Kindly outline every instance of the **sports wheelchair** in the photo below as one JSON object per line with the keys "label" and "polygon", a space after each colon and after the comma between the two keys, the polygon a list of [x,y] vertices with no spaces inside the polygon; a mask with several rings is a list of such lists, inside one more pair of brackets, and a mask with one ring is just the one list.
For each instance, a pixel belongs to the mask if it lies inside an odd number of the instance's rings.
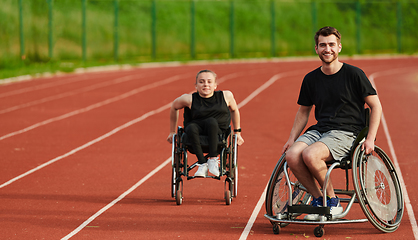
{"label": "sports wheelchair", "polygon": [[[368,129],[368,125],[366,120],[366,126],[358,135],[351,148],[350,155],[340,161],[334,161],[327,163],[328,169],[323,188],[323,196],[326,196],[326,189],[332,170],[339,168],[345,170],[346,183],[345,184],[345,189],[334,189],[336,195],[340,195],[349,196],[346,198],[340,198],[340,202],[347,202],[347,206],[341,214],[334,216],[330,215],[330,209],[324,200],[323,207],[314,207],[309,205],[312,196],[307,191],[298,181],[287,165],[285,152],[281,157],[276,165],[270,178],[267,190],[265,203],[266,211],[265,217],[270,221],[273,226],[273,232],[278,235],[282,228],[292,223],[314,225],[318,225],[314,230],[314,235],[319,238],[325,233],[324,226],[329,224],[350,223],[361,223],[369,221],[377,229],[386,233],[394,232],[399,227],[403,214],[404,205],[402,192],[397,173],[393,164],[387,154],[380,148],[376,146],[374,152],[367,155],[361,150],[361,146],[367,135]],[[359,203],[364,214],[366,215],[367,219],[342,219],[346,216],[354,203]],[[298,217],[303,214],[319,214],[319,221],[309,221]],[[350,171],[353,180],[354,190],[349,188],[349,175]],[[366,109],[366,119],[368,121],[369,109]]]}
{"label": "sports wheelchair", "polygon": [[[219,135],[218,148],[218,153],[220,156],[220,176],[209,176],[205,177],[219,180],[224,176],[226,176],[225,180],[224,195],[226,205],[230,205],[233,197],[237,197],[238,178],[237,155],[237,135],[231,133],[231,127],[230,125],[227,131]],[[172,197],[176,199],[176,204],[181,206],[183,199],[183,182],[182,177],[184,177],[188,180],[196,178],[193,176],[188,176],[190,171],[197,166],[197,161],[189,166],[188,159],[188,153],[196,154],[191,144],[188,140],[187,135],[182,127],[179,126],[176,134],[173,135],[172,148],[172,172],[171,193]],[[208,137],[201,135],[200,138],[200,142],[204,153],[209,153],[208,144]]]}

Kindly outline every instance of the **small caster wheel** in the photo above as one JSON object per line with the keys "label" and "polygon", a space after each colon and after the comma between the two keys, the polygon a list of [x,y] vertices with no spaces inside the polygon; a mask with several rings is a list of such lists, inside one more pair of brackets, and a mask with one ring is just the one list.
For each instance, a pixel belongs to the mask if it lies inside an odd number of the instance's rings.
{"label": "small caster wheel", "polygon": [[181,190],[177,190],[176,195],[176,203],[177,205],[181,205],[182,203],[182,201],[183,199]]}
{"label": "small caster wheel", "polygon": [[273,233],[277,235],[278,234],[280,233],[281,228],[279,224],[273,224]]}
{"label": "small caster wheel", "polygon": [[232,200],[231,193],[229,190],[226,190],[225,193],[225,197],[226,205],[230,205]]}
{"label": "small caster wheel", "polygon": [[325,231],[323,227],[321,226],[319,226],[315,228],[314,231],[314,235],[317,237],[322,237],[324,235]]}

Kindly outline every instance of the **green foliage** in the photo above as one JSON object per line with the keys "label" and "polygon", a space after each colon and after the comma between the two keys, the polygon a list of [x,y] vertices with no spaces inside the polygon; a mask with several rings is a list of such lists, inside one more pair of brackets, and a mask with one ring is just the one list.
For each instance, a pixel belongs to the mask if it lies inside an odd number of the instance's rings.
{"label": "green foliage", "polygon": [[[0,58],[0,78],[11,75],[10,69],[46,69],[40,66],[48,65],[48,69],[70,71],[71,67],[62,67],[64,62],[79,66],[94,64],[114,64],[116,60],[120,63],[133,62],[177,60],[190,60],[193,47],[197,59],[231,58],[231,40],[235,58],[313,55],[314,49],[313,35],[318,28],[326,25],[335,26],[343,35],[343,54],[352,55],[360,53],[404,53],[413,54],[418,51],[418,33],[415,26],[418,21],[418,2],[410,0],[381,0],[377,1],[359,0],[341,0],[333,1],[325,0],[26,0],[22,0],[24,56],[20,56],[21,47],[19,7],[19,0],[0,0],[0,43],[2,47]],[[86,3],[86,21],[85,25],[86,57],[87,62],[83,62],[83,20],[83,1]],[[49,1],[52,1],[52,30],[49,26]],[[118,9],[117,38],[115,38],[115,9]],[[192,38],[192,7],[194,3],[194,38]],[[233,7],[233,35],[231,35],[231,7]],[[275,17],[274,22],[275,30],[272,34],[272,13]],[[115,59],[115,40],[117,40],[117,59]],[[51,38],[52,52],[49,47]]]}

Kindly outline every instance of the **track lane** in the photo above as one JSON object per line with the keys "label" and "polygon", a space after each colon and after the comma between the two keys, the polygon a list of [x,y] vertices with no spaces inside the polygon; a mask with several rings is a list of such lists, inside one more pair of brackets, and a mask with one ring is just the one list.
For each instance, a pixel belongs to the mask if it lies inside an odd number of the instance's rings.
{"label": "track lane", "polygon": [[[79,122],[81,122],[85,121],[90,122],[94,124],[94,121],[99,121],[105,117],[101,116],[96,116],[99,111],[102,115],[104,111],[105,112],[109,112],[111,117],[112,115],[116,116],[120,116],[127,115],[123,112],[126,111],[133,113],[136,115],[135,110],[135,105],[134,107],[133,105],[134,109],[130,110],[124,109],[120,107],[116,107],[117,110],[122,112],[118,113],[115,111],[102,110],[98,109],[96,111],[98,112],[91,112],[83,115],[87,115],[85,116],[77,116],[77,118],[70,121],[75,122],[75,124],[69,125],[65,122],[51,124],[53,122],[51,119],[46,120],[46,124],[50,124],[46,127],[53,133],[49,133],[45,136],[46,138],[51,137],[56,139],[60,139],[60,135],[63,135],[67,137],[65,138],[71,138],[73,139],[77,137],[72,137],[62,132],[65,128],[72,127],[72,125],[76,126],[78,125],[82,127],[85,127],[87,129],[72,129],[71,134],[75,134],[88,132],[88,129],[90,129],[89,125],[85,124],[79,124]],[[43,151],[45,143],[43,142],[36,141],[36,136],[42,135],[42,133],[35,132],[33,133],[31,132],[27,134],[26,135],[17,137],[17,139],[13,139],[12,141],[3,141],[4,146],[8,146],[6,145],[10,142],[12,142],[12,144],[27,142],[26,144],[32,145],[32,148],[34,143],[38,145],[42,152]],[[19,156],[14,156],[15,160],[17,158],[25,159],[27,154],[33,155],[33,151],[35,149],[31,149],[32,151],[25,151],[26,148],[25,145],[20,144],[18,147],[14,147],[15,153],[15,154]],[[168,83],[172,81],[170,80],[177,80],[180,75],[176,75],[172,76],[171,75],[172,74],[174,74],[174,70],[170,68],[167,70],[166,68],[166,71],[170,73],[170,75],[166,75],[168,78],[162,81],[162,83]],[[125,99],[125,102],[119,103],[117,103],[122,105],[120,106],[127,106],[132,105],[130,101],[137,102],[147,102],[147,97],[140,99]],[[133,90],[135,92],[129,92],[127,97],[129,97],[138,93],[142,88],[141,86],[137,91]],[[183,84],[172,84],[168,89],[172,89],[179,85],[181,86]],[[81,141],[79,142],[86,142],[82,140],[84,134],[82,135],[78,135]],[[11,147],[7,147],[3,148],[4,150],[13,149],[13,146],[9,146]],[[9,166],[11,170],[12,169],[17,169],[17,166]],[[35,141],[36,142],[27,141],[28,138],[34,139]],[[103,127],[103,124],[98,125],[100,126],[96,126],[95,125],[96,131],[98,127]],[[154,82],[154,87],[159,85],[160,84]],[[22,163],[20,162],[16,162],[16,164],[20,165]],[[109,109],[115,109],[114,105]],[[158,96],[153,93],[149,94],[152,95]],[[116,122],[114,123],[110,123],[111,125],[116,124]],[[13,119],[13,117],[7,116],[11,119]],[[60,144],[68,147],[66,144]],[[111,129],[111,127],[106,129],[108,130],[107,131]],[[157,90],[158,93],[162,90]],[[98,104],[103,107],[103,104]],[[29,128],[33,129],[34,128],[30,126]],[[71,143],[76,143],[73,141],[71,141]],[[7,152],[6,151],[5,156],[7,156]],[[105,100],[109,102],[109,99]],[[57,117],[60,119],[61,117],[62,116]],[[44,123],[43,123],[39,125],[44,125]],[[38,130],[42,132],[44,130]],[[28,137],[29,136],[30,136],[33,135],[33,137]],[[55,140],[49,140],[51,142]],[[9,158],[5,158],[6,161]],[[24,155],[20,157],[19,155],[23,155],[22,154]],[[115,99],[118,100],[122,100],[120,99]],[[91,108],[89,105],[89,109]],[[80,112],[84,112],[86,111],[82,111]],[[86,120],[82,119],[86,118]],[[42,153],[44,157],[45,157],[43,153]],[[147,88],[146,85],[145,88]],[[77,120],[78,117],[79,120]],[[60,105],[62,104],[61,102]],[[115,118],[114,116],[113,119]],[[93,134],[92,137],[94,136]],[[76,146],[78,145],[73,145]],[[55,151],[57,150],[56,148]]]}
{"label": "track lane", "polygon": [[[26,167],[25,165],[29,163],[37,165],[42,164],[45,158],[55,159],[56,153],[66,154],[65,152],[84,144],[113,129],[115,125],[118,126],[134,118],[140,114],[144,114],[154,108],[150,105],[143,105],[139,108],[131,104],[131,101],[138,102],[147,102],[147,97],[140,94],[136,94],[127,99],[122,99],[102,107],[89,112],[85,112],[66,121],[61,121],[50,123],[46,126],[33,130],[22,135],[16,136],[11,139],[6,139],[2,141],[3,148],[0,151],[4,157],[0,160],[6,168],[8,174],[1,174],[0,179],[4,181]],[[157,97],[162,93],[157,89],[151,89],[151,94]],[[103,118],[112,120],[103,122]],[[43,136],[42,141],[39,141],[39,136]],[[11,149],[14,150],[12,155],[9,154]],[[53,151],[45,152],[45,149],[49,149]],[[47,130],[48,134],[42,134]],[[130,110],[125,107],[130,106]],[[10,162],[11,158],[15,161]],[[19,161],[21,159],[26,161]]]}
{"label": "track lane", "polygon": [[[169,233],[171,228],[175,233],[179,233],[184,238],[189,238],[184,233],[190,229],[179,228],[181,230],[176,230],[177,225],[172,223],[172,218],[177,216],[181,219],[186,219],[186,222],[200,229],[203,228],[203,234],[210,239],[215,235],[220,234],[234,238],[238,238],[244,227],[247,220],[245,216],[250,217],[252,210],[251,206],[255,205],[266,182],[263,184],[259,184],[259,178],[268,180],[270,174],[274,166],[275,162],[270,160],[266,160],[273,166],[265,166],[266,172],[269,172],[260,175],[254,172],[256,168],[264,168],[259,166],[259,164],[252,165],[252,162],[247,164],[245,159],[243,165],[244,169],[240,169],[240,188],[248,187],[249,191],[244,191],[244,193],[250,192],[251,194],[243,195],[242,191],[240,190],[238,199],[234,199],[232,206],[238,205],[236,209],[232,210],[224,205],[223,201],[218,199],[222,197],[222,193],[223,185],[213,182],[213,188],[208,186],[209,185],[206,180],[200,181],[187,181],[187,185],[184,190],[188,192],[184,204],[190,201],[192,206],[187,206],[186,210],[182,205],[178,211],[173,211],[173,206],[169,205],[172,201],[169,196],[168,183],[170,174],[170,169],[168,169],[168,173],[161,176],[156,181],[157,175],[150,180],[149,180],[141,187],[140,191],[134,191],[133,196],[129,195],[126,202],[122,201],[122,206],[118,205],[111,209],[110,210],[110,218],[98,219],[99,223],[105,223],[110,222],[112,226],[110,229],[101,229],[100,225],[94,225],[88,227],[79,234],[74,237],[76,238],[85,239],[98,234],[104,236],[104,240],[108,236],[130,236],[130,239],[137,239],[138,235],[136,233],[141,229],[149,224],[150,226],[146,228],[152,230],[144,232],[152,238],[158,238],[158,236],[162,238],[169,236],[175,236],[175,234],[164,235],[156,235],[161,229],[161,225],[158,218],[155,220],[149,219],[149,221],[144,220],[143,215],[151,216],[153,213],[169,224],[164,224],[165,226],[169,225],[167,230]],[[248,111],[242,110],[241,114],[246,114],[244,119],[255,118],[259,121],[248,121],[246,127],[247,131],[251,131],[255,134],[249,135],[245,135],[246,143],[240,150],[240,161],[244,153],[244,157],[249,156],[253,157],[250,161],[258,160],[263,156],[265,160],[277,155],[277,148],[281,148],[281,144],[277,147],[272,147],[268,148],[267,153],[264,153],[266,146],[266,140],[273,138],[273,142],[277,138],[282,142],[281,138],[286,139],[293,119],[290,119],[290,126],[277,126],[279,129],[284,128],[284,134],[276,133],[270,129],[271,127],[277,125],[278,118],[274,118],[274,121],[266,121],[271,115],[271,109],[260,108],[260,103],[266,103],[267,107],[272,101],[272,99],[277,100],[284,103],[288,103],[290,108],[294,108],[295,94],[292,90],[287,88],[285,91],[280,93],[288,97],[283,99],[277,97],[278,93],[276,90],[270,100],[263,102],[258,98],[254,99],[254,103],[258,103],[255,107]],[[34,189],[34,194],[23,194],[23,196],[31,196],[34,198],[39,197],[38,203],[50,202],[40,198],[42,196],[46,196],[52,199],[57,199],[60,201],[65,201],[67,195],[75,205],[85,205],[84,200],[86,200],[93,204],[82,208],[85,209],[89,209],[89,207],[93,207],[97,209],[97,203],[102,204],[109,203],[113,198],[111,197],[119,196],[123,189],[115,183],[110,187],[119,187],[120,191],[111,192],[108,188],[91,189],[91,185],[89,189],[95,193],[86,197],[84,197],[82,193],[79,195],[63,194],[62,197],[57,197],[61,194],[36,194],[35,190],[39,190],[39,188]],[[271,229],[268,222],[261,216],[261,222],[256,221],[256,223],[249,237],[258,237],[262,236],[264,240],[265,237],[271,235]],[[230,89],[233,91],[237,98],[242,99],[240,91],[249,92],[245,85],[245,82],[241,83],[244,85],[237,88],[237,81],[226,81],[225,84],[230,83],[234,83]],[[213,230],[213,224],[207,224],[207,226],[203,223],[213,223],[217,226],[217,221],[213,221],[216,217],[212,217],[213,211],[218,212],[222,212],[228,215],[221,215],[220,222],[226,224],[218,229]],[[51,178],[48,182],[57,179],[64,178],[58,173],[63,173],[62,166],[53,165],[52,168],[56,169],[58,174],[51,174],[50,170],[49,172],[43,176],[50,176]],[[142,155],[147,159],[152,159],[146,161],[147,163],[152,162],[153,157],[155,154],[143,152],[144,150],[133,153],[126,147],[126,152],[133,156]],[[158,115],[158,119],[152,119],[149,126],[155,124],[159,124],[163,126],[167,123],[167,115],[162,113]],[[92,158],[95,158],[98,152],[105,150],[109,150],[104,143],[103,147],[91,149],[92,151],[85,160],[88,161]],[[71,174],[68,174],[68,179],[72,174],[79,175],[78,168],[71,165],[69,161],[64,161],[59,164],[66,163],[67,169],[72,169]],[[51,218],[54,211],[43,210],[37,212],[30,208],[15,214],[22,217],[25,212],[32,212],[40,215],[44,212],[51,212]],[[61,219],[57,217],[58,222],[54,222],[53,220],[46,221],[42,221],[41,227],[48,223],[55,228],[62,228],[62,224],[57,224]],[[152,184],[151,189],[156,189],[165,188],[150,195],[146,190],[144,193],[142,187],[144,187],[148,184]],[[136,137],[129,135],[130,137],[124,135],[124,136],[113,143],[112,148],[117,148],[118,142],[124,142],[123,139],[132,139],[133,142]],[[70,216],[75,218],[79,216],[86,216],[89,214],[80,214],[85,211],[74,212],[70,209],[67,213]],[[256,129],[252,126],[258,126],[260,122],[267,123],[263,124],[270,127],[268,130]],[[153,211],[152,207],[156,205],[160,209],[164,208],[166,212],[161,214]],[[109,174],[111,170],[100,170],[101,174],[98,173],[93,175],[98,177],[102,176],[103,172]],[[160,130],[154,132],[165,140],[166,134],[164,130],[160,135]],[[122,208],[126,210],[125,214],[121,214],[117,211],[112,214],[113,209],[120,209]],[[247,146],[249,146],[249,138],[254,141],[250,151],[246,152]],[[280,105],[280,110],[277,110],[277,106],[271,106],[278,113],[283,112],[285,108]],[[129,174],[125,174],[124,178],[120,178],[123,183],[125,178],[130,178],[130,182],[136,182],[129,177]],[[298,84],[294,85],[297,93],[300,81],[301,78],[295,80]],[[144,130],[146,133],[149,129],[144,129],[139,132],[134,132],[134,134],[142,135]],[[58,192],[65,192],[56,185],[53,189]],[[180,86],[171,86],[177,90],[184,89],[184,85]],[[260,142],[259,138],[260,134],[268,137]],[[120,156],[116,153],[112,153],[112,157],[120,159]],[[154,139],[148,139],[146,140],[139,140],[143,143],[150,142]],[[31,223],[31,218],[28,216],[24,222]],[[20,199],[22,195],[16,194],[14,200]],[[115,170],[119,168],[113,163],[111,169]],[[124,164],[132,164],[132,160],[126,160]],[[200,212],[203,208],[203,217],[197,216]],[[151,209],[145,209],[137,205],[144,205]],[[166,143],[158,144],[158,147],[164,147]],[[91,181],[88,177],[82,177],[81,179],[86,180]],[[289,83],[284,83],[282,88],[286,88]],[[159,142],[162,139],[155,138],[155,143]],[[219,192],[219,196],[212,196],[215,192]],[[86,162],[76,160],[80,165]],[[169,90],[161,90],[165,93],[169,93]],[[259,154],[258,158],[255,158],[254,153]],[[369,228],[368,227],[364,229],[360,229],[367,232]],[[134,170],[129,171],[137,173],[138,169]],[[97,198],[104,199],[103,201],[93,199]],[[77,192],[76,187],[74,187],[72,191]],[[327,229],[327,237],[331,234]],[[251,103],[243,108],[245,109],[251,105]],[[195,194],[200,194],[201,197],[196,197]],[[260,226],[264,232],[259,232]],[[112,184],[110,181],[105,181],[105,183]],[[228,71],[219,69],[223,73]],[[301,68],[302,76],[305,72]],[[78,182],[77,186],[81,186],[81,182]],[[164,207],[168,204],[170,208],[166,208]],[[295,62],[289,65],[297,65]],[[293,110],[289,111],[293,113],[297,111]],[[113,160],[109,159],[108,161],[104,161],[105,163]],[[123,170],[117,170],[122,174]],[[138,227],[138,223],[144,224]],[[334,232],[336,236],[338,236],[338,232]],[[124,186],[131,186],[133,185],[126,184]],[[112,194],[103,194],[103,192],[110,193]],[[254,78],[251,80],[255,81],[258,79]],[[262,109],[269,113],[267,115]],[[86,175],[88,171],[86,168],[85,172]],[[242,68],[237,70],[242,72]],[[30,202],[32,197],[28,197]],[[34,206],[37,204],[27,204]],[[196,233],[191,233],[194,237]],[[36,174],[44,173],[42,171]],[[217,208],[218,205],[223,208]],[[403,222],[401,226],[406,225]],[[271,64],[271,66],[275,66],[275,64]],[[179,95],[176,93],[171,95]],[[154,185],[152,181],[157,183]],[[160,193],[162,197],[159,199]],[[258,196],[252,196],[252,194],[257,195]],[[187,215],[184,211],[188,211]],[[132,209],[132,204],[135,207]],[[340,226],[335,229],[340,229]],[[33,219],[40,219],[34,217]],[[173,97],[169,100],[172,101]],[[160,150],[156,150],[157,153]],[[168,150],[169,153],[172,150]],[[104,157],[101,154],[100,157]],[[71,163],[75,163],[72,160]],[[68,171],[64,171],[65,174]],[[243,176],[241,178],[241,172]],[[21,189],[20,192],[24,192]],[[240,204],[239,201],[243,201]],[[133,213],[139,213],[138,215]],[[63,233],[66,231],[60,231]],[[121,233],[122,230],[125,233]],[[160,120],[160,115],[162,116]],[[60,205],[61,207],[65,205]]]}
{"label": "track lane", "polygon": [[[258,88],[248,96],[248,97],[238,104],[238,107],[241,108],[255,98],[263,91],[270,86],[276,81],[281,78],[282,78],[287,75],[292,75],[292,73],[286,73],[282,74],[277,74],[275,75],[266,82],[260,87]],[[103,209],[107,209],[106,210],[112,206],[117,202],[121,200],[121,196],[119,198],[114,200],[114,201],[104,208],[102,209],[91,217],[85,222],[72,232],[70,234],[63,238],[64,239],[68,239],[68,238],[73,236],[84,227],[86,226],[92,221],[99,216],[104,212]],[[224,82],[224,80],[220,78],[219,83]],[[293,72],[294,76],[295,72]],[[125,195],[126,191],[124,194]]]}
{"label": "track lane", "polygon": [[[56,90],[38,93],[34,94],[34,100],[25,102],[21,105],[15,105],[2,110],[0,112],[3,118],[3,122],[4,128],[0,129],[0,135],[5,135],[11,132],[19,130],[42,121],[46,121],[51,118],[57,117],[57,115],[64,115],[71,111],[74,112],[81,108],[85,108],[91,105],[111,99],[144,86],[152,86],[154,83],[155,72],[140,72],[137,73],[133,72],[129,74],[125,73],[120,77],[111,77],[108,81],[102,77],[96,77],[96,79],[86,80],[83,86],[76,88],[66,89],[55,95]],[[20,95],[18,98],[23,99],[27,98]],[[27,115],[33,115],[28,118],[22,117]],[[168,69],[166,72],[172,76]],[[164,73],[163,70],[159,75]],[[10,111],[14,109],[16,111]],[[52,94],[48,92],[53,92]]]}
{"label": "track lane", "polygon": [[[54,181],[58,181],[59,177],[55,174],[52,174],[50,173],[46,175],[49,176],[53,177]],[[30,187],[30,183],[29,185],[27,185],[32,190],[36,190],[37,188]],[[52,194],[48,194],[44,193],[46,197],[47,196],[55,196]],[[44,171],[40,171],[42,172],[38,172],[35,174],[43,174]],[[137,133],[137,134],[133,136],[141,136],[141,133]],[[25,187],[28,183],[25,179]],[[149,132],[148,135],[151,135],[152,133],[153,132]],[[49,167],[46,169],[48,173],[49,171],[47,170],[51,168]],[[165,115],[164,117],[164,123],[166,120]],[[49,186],[49,184],[41,184],[44,185]],[[148,140],[146,139],[140,139],[146,141]],[[96,156],[96,158],[97,160],[97,157],[101,157],[101,154],[100,156]],[[123,139],[127,139],[125,136]],[[71,160],[74,157],[70,157]],[[17,186],[17,188],[20,188],[20,186]],[[153,142],[155,141],[151,141],[151,143]],[[52,166],[50,167],[54,167],[56,166]],[[67,168],[63,168],[61,169],[65,169]],[[97,152],[96,148],[95,151]],[[94,147],[95,146],[91,147],[94,148]],[[29,179],[28,179],[29,181],[31,180]],[[18,184],[20,183],[15,183]],[[160,137],[159,139],[161,139]],[[133,142],[135,142],[134,140]],[[156,151],[158,151],[157,149]],[[90,167],[89,169],[91,169]],[[46,179],[48,179],[47,177]],[[69,196],[71,196],[70,194]],[[148,143],[149,145],[149,142]],[[112,169],[113,171],[113,168]],[[39,189],[38,190],[39,192]],[[53,198],[54,200],[54,197]]]}
{"label": "track lane", "polygon": [[[403,111],[399,106],[405,104],[394,100],[397,95],[393,90],[393,86],[388,86],[388,92],[383,93],[379,83],[379,78],[383,78],[390,79],[391,83],[404,91],[408,89],[404,94],[410,97],[415,96],[404,102],[416,102],[416,94],[412,94],[417,91],[417,86],[414,87],[409,83],[407,88],[403,80],[397,73],[397,81],[393,82],[393,76],[384,76],[388,73],[386,69],[396,69],[396,67],[388,67],[388,65],[392,66],[391,61],[379,61],[374,65],[362,60],[359,62],[354,61],[354,65],[360,66],[364,63],[371,72],[370,75],[379,73],[380,77],[376,80],[378,93],[382,103],[385,115],[396,116],[392,108],[387,109],[387,105],[395,106],[398,110]],[[362,239],[375,236],[373,234],[379,234],[379,239],[393,239],[393,234],[383,234],[375,229],[370,223],[366,224],[351,224],[337,225],[329,227],[325,227],[326,231],[326,235],[324,235],[327,239],[334,234],[336,238],[343,236],[356,239]],[[416,219],[408,214],[405,207],[404,215],[400,228],[396,231],[396,235],[403,239],[417,239],[417,234],[415,229],[411,229],[411,223],[416,225]],[[313,227],[300,225],[290,225],[283,229],[283,233],[279,236],[284,238],[286,233],[291,235],[308,237],[313,235]],[[379,128],[376,144],[384,149],[385,152],[390,155],[390,150],[382,123]],[[406,74],[411,76],[411,72],[417,72],[413,76],[417,79],[418,73],[415,67],[418,61],[414,59],[415,61],[405,64],[397,64],[398,70],[408,70]],[[265,227],[262,223],[264,213],[263,208],[258,215],[257,221],[253,230],[259,229],[260,232],[265,231]],[[409,123],[402,125],[407,128],[417,125],[411,123],[418,120],[414,115],[414,118],[409,118]],[[353,214],[351,211],[347,217],[354,218],[364,218],[363,214]],[[415,169],[418,165],[414,162],[411,167]],[[403,133],[400,135],[404,140],[407,139]],[[261,239],[263,238],[251,237],[248,239]],[[361,213],[359,207],[356,211]],[[416,206],[413,202],[410,206]],[[271,225],[268,231],[272,231]],[[334,186],[337,181],[333,180]],[[411,78],[406,81],[411,82]],[[406,169],[404,170],[411,171],[411,169]],[[408,165],[405,161],[403,164]],[[404,159],[408,159],[405,155]],[[412,154],[407,152],[407,155]],[[332,179],[335,179],[334,174]],[[414,211],[417,211],[415,207]]]}
{"label": "track lane", "polygon": [[[234,208],[231,206],[225,206],[223,199],[223,183],[216,181],[208,184],[209,179],[194,179],[196,180],[184,182],[185,188],[184,192],[185,196],[184,204],[195,209],[191,212],[197,212],[188,218],[179,222],[175,222],[157,219],[153,221],[159,221],[161,225],[177,229],[177,234],[188,239],[193,238],[184,228],[190,224],[195,225],[205,218],[209,217],[217,219],[212,215],[217,214],[221,214],[220,218],[225,220],[225,215],[218,211],[218,208],[226,209]],[[94,228],[86,228],[79,234],[84,237],[93,236],[102,237],[101,234],[105,235],[109,234],[108,230],[113,233],[113,229],[118,228],[113,225],[118,225],[113,221],[107,220],[112,213],[106,213],[92,223],[91,226],[101,226]],[[218,232],[222,232],[234,229],[233,234],[239,234],[240,229],[242,229],[245,223],[245,219],[240,219],[241,224],[231,222],[227,224],[222,220],[211,223],[207,227],[199,226],[199,229],[202,230],[201,236],[207,238],[212,239],[213,231]],[[152,179],[158,183],[149,182],[145,183],[143,187],[150,184],[155,187],[148,190],[141,188],[141,192],[148,193],[153,190],[153,196],[160,193],[165,194],[162,190],[166,191],[165,195],[169,195],[167,181],[164,177],[170,176],[170,168],[168,168],[168,173],[164,174],[159,173]],[[141,237],[146,238],[154,239],[155,237],[153,232],[157,230],[153,228],[146,230],[142,229],[140,233]],[[153,213],[147,211],[164,212],[169,212],[163,209],[142,209],[141,206],[137,206],[142,210],[140,215],[145,215],[147,216]],[[228,211],[226,221],[240,218],[235,214],[243,214],[243,211]],[[251,197],[248,193],[240,191],[239,195],[244,197],[244,199]],[[127,234],[122,233],[121,238],[128,239],[135,239],[127,233]],[[201,207],[203,205],[210,205],[209,208],[196,210],[195,207]],[[157,199],[157,207],[172,209],[172,206],[160,206]],[[169,238],[174,237],[170,231],[165,237]],[[205,213],[214,207],[211,215]],[[244,210],[249,214],[251,213],[251,209]],[[157,186],[163,186],[164,182],[167,186],[163,188]],[[163,175],[160,180],[157,175]],[[111,221],[107,223],[109,227],[106,227],[106,221]],[[201,215],[199,215],[198,211],[202,211]],[[196,232],[191,234],[198,236]],[[77,240],[78,235],[73,237]],[[120,226],[121,229],[125,229],[125,227]],[[187,190],[190,186],[192,184],[191,189]],[[159,226],[158,223],[152,226]],[[146,221],[152,221],[150,218]],[[246,169],[246,167],[242,167],[242,169]],[[245,175],[241,176],[245,179]],[[234,206],[236,204],[234,198]],[[109,212],[113,212],[111,208]],[[175,204],[172,199],[172,204]],[[240,197],[236,199],[239,201]],[[119,204],[122,205],[123,201]],[[212,196],[216,193],[216,196]],[[172,214],[171,212],[167,214]]]}

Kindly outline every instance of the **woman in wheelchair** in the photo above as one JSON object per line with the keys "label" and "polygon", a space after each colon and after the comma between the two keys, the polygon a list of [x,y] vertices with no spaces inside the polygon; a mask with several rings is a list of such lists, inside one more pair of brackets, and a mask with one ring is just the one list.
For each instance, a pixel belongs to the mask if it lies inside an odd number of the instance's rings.
{"label": "woman in wheelchair", "polygon": [[[217,88],[216,75],[212,70],[202,70],[197,73],[195,85],[197,91],[192,94],[184,94],[173,101],[170,112],[170,132],[167,141],[171,143],[177,127],[179,110],[184,108],[184,125],[185,131],[192,145],[198,160],[198,169],[195,174],[196,177],[207,177],[208,171],[214,175],[219,176],[218,139],[218,135],[226,131],[230,125],[231,119],[234,127],[234,131],[237,135],[237,144],[241,145],[245,142],[241,136],[240,119],[240,114],[234,97],[231,91],[214,91]],[[199,135],[204,135],[208,136],[209,150],[208,154],[205,159],[200,142]]]}
{"label": "woman in wheelchair", "polygon": [[[324,201],[323,194],[315,181],[323,186],[327,171],[327,162],[332,160],[339,161],[348,155],[356,135],[364,128],[364,109],[365,103],[370,107],[371,111],[368,136],[362,146],[367,155],[374,150],[374,143],[382,112],[380,101],[375,90],[363,71],[358,68],[339,61],[338,54],[341,50],[341,35],[334,27],[323,27],[315,35],[316,44],[314,48],[322,61],[322,66],[307,74],[303,80],[298,100],[299,108],[288,140],[283,147],[282,153],[286,153],[286,160],[291,170],[301,184],[306,188],[313,198],[311,205],[316,206],[322,206],[326,202],[333,216],[342,213],[343,209],[336,195],[330,181],[326,189],[328,197]],[[299,137],[308,122],[310,111],[315,104],[315,114],[316,124],[308,128],[304,134]],[[319,214],[309,214],[305,216],[305,220],[318,220]]]}

